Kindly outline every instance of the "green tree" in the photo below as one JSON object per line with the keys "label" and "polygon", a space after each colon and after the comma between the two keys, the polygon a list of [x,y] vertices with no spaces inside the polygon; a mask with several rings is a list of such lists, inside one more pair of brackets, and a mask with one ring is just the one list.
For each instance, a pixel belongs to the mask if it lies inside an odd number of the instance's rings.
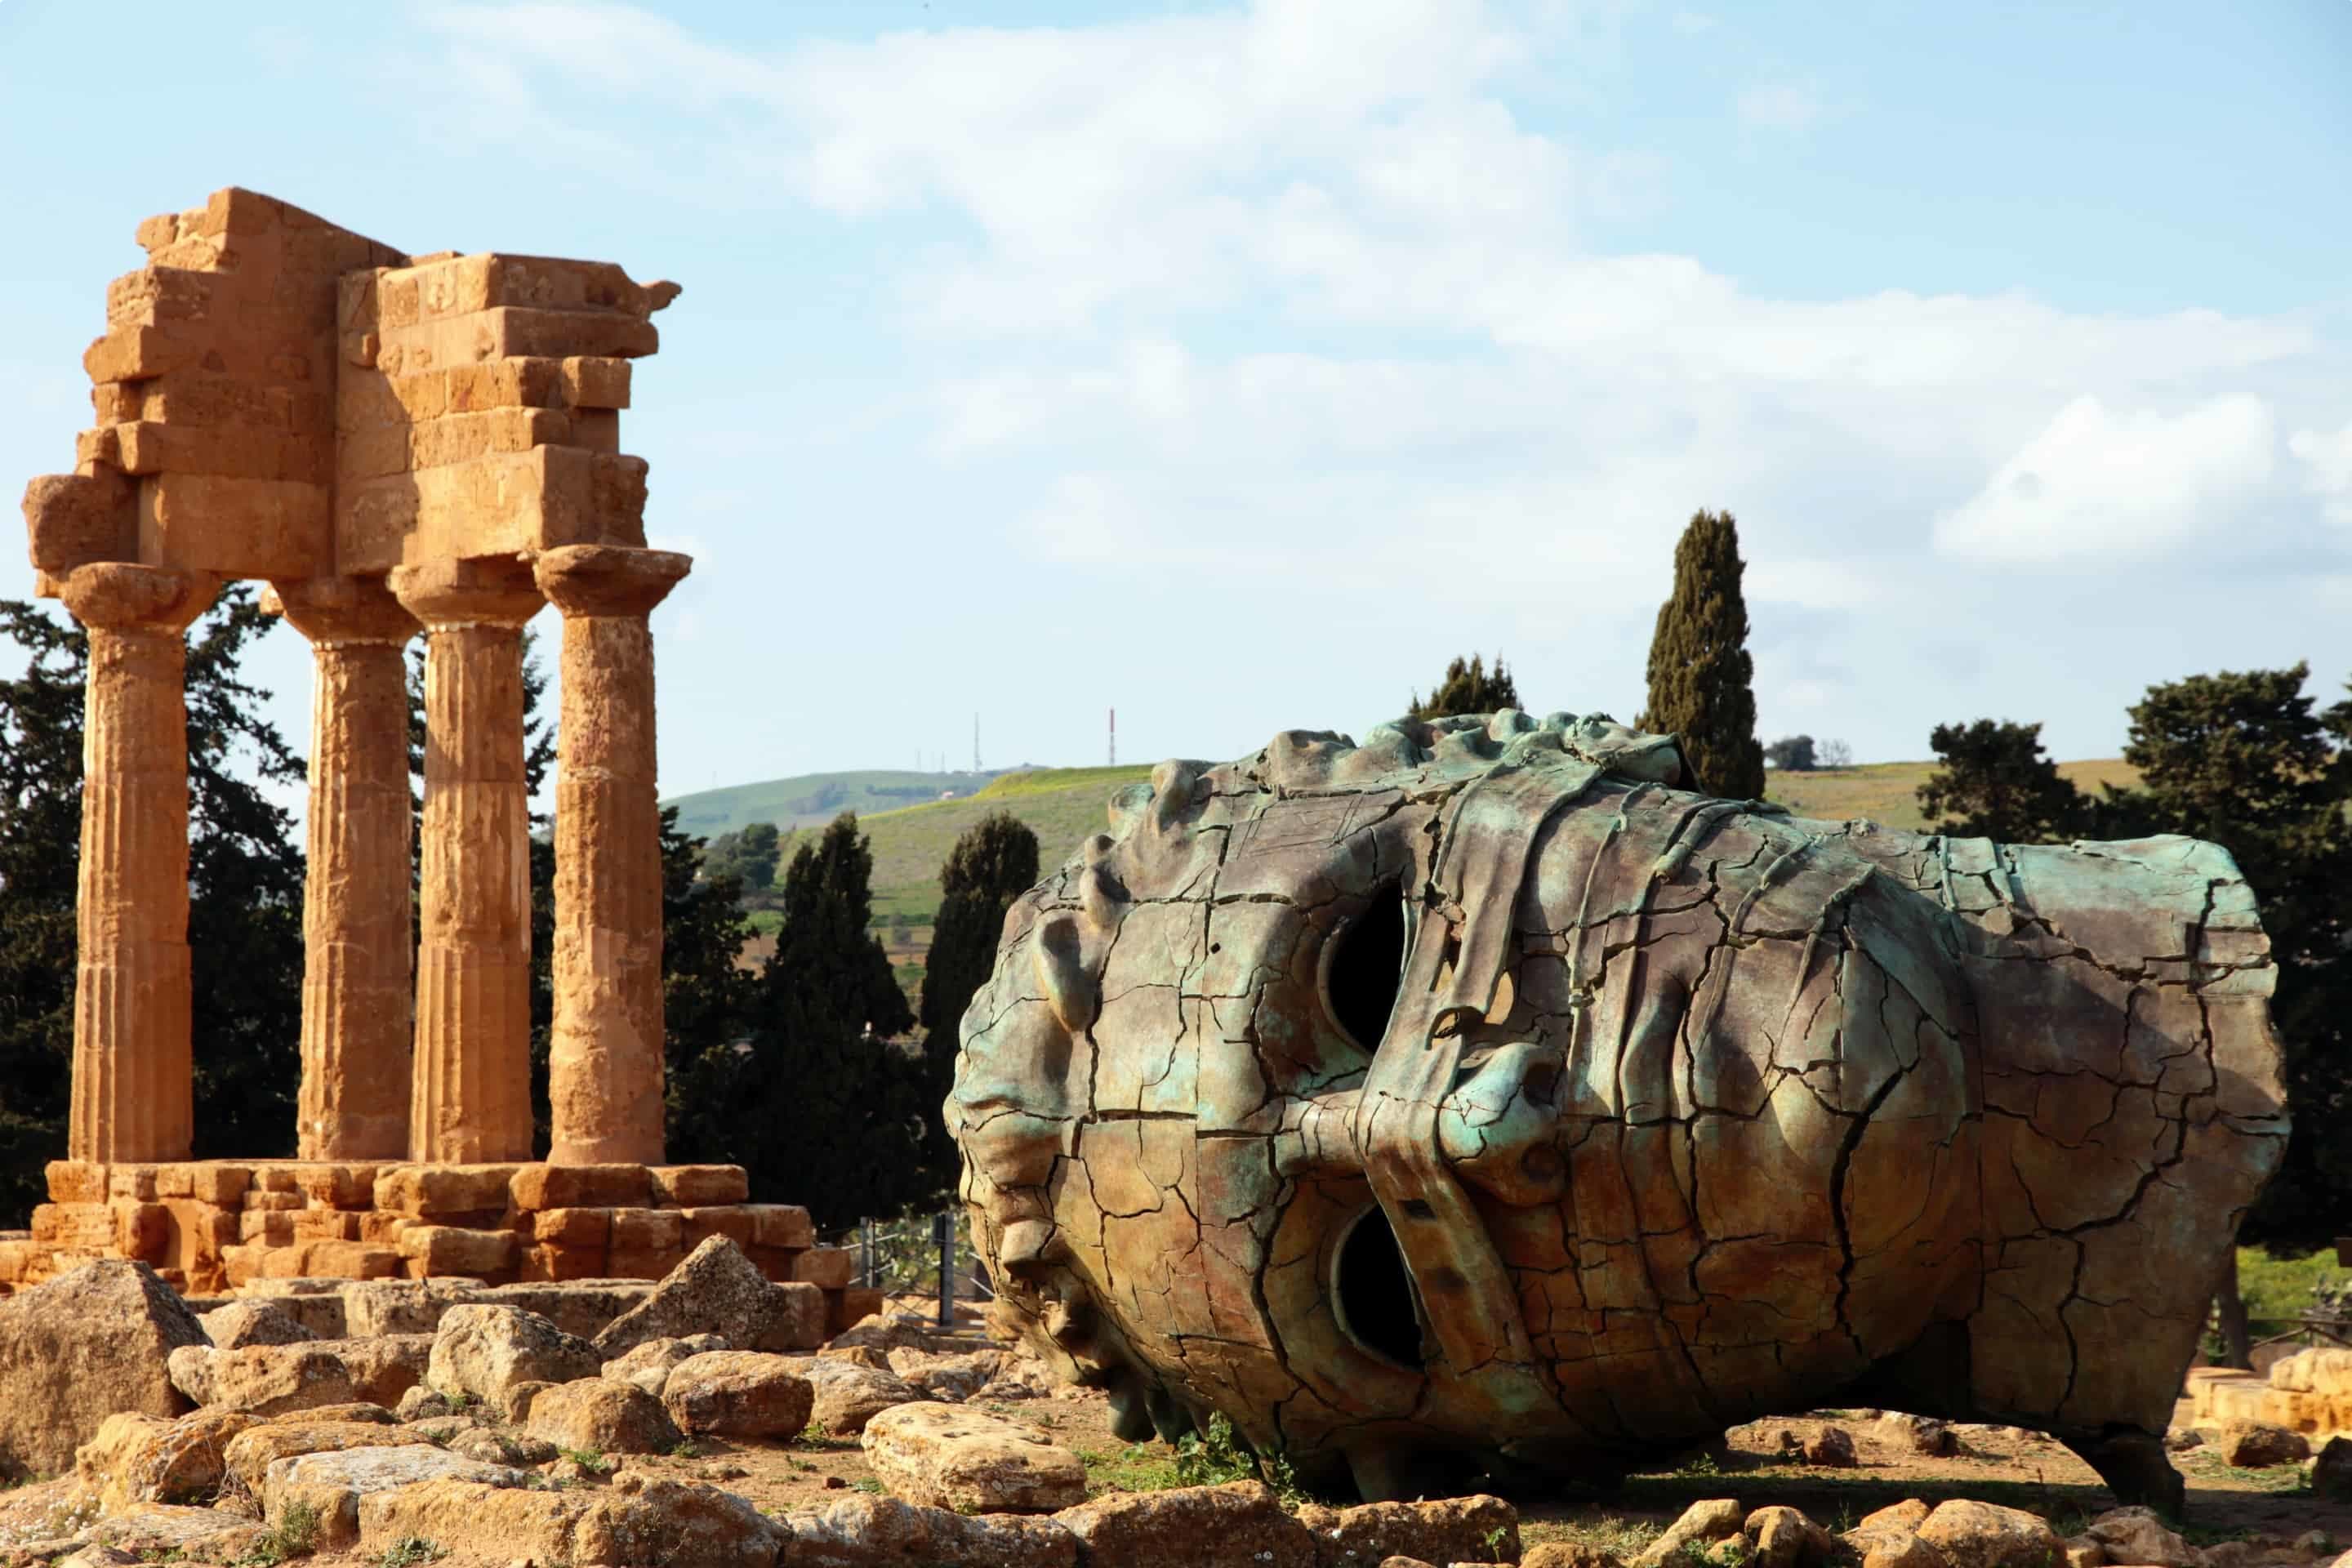
{"label": "green tree", "polygon": [[[939,874],[942,893],[925,963],[919,1019],[925,1034],[924,1059],[934,1102],[943,1102],[952,1084],[954,1058],[959,1048],[959,1025],[972,997],[987,981],[994,963],[1007,909],[1039,879],[1039,843],[1033,829],[1000,808],[987,814],[959,836]],[[954,1158],[942,1124],[934,1119],[937,1129],[931,1157],[944,1168]]]}
{"label": "green tree", "polygon": [[1812,772],[1817,766],[1816,742],[1810,734],[1799,734],[1777,740],[1765,748],[1766,760],[1776,769],[1785,772]]}
{"label": "green tree", "polygon": [[813,842],[803,842],[783,876],[777,947],[759,976],[750,1053],[742,1065],[743,1099],[751,1108],[738,1158],[751,1169],[754,1197],[804,1203],[825,1226],[845,1225],[865,1215],[891,1213],[944,1192],[945,1176],[926,1155],[940,1112],[920,1058],[894,1041],[915,1023],[883,947],[870,933],[872,853],[853,813],[844,812]]}
{"label": "green tree", "polygon": [[2321,710],[2304,690],[2309,667],[2202,675],[2151,687],[2133,709],[2126,759],[2141,772],[2137,788],[2116,795],[2114,806],[2154,829],[2212,840],[2230,851],[2257,898],[2279,973],[2271,1013],[2284,1052],[2293,1130],[2284,1167],[2248,1218],[2243,1233],[2250,1242],[2296,1251],[2330,1241],[2352,1212],[2352,826],[2347,826],[2347,801],[2352,798],[2352,700]]}
{"label": "green tree", "polygon": [[1742,588],[1743,568],[1733,516],[1702,510],[1694,516],[1675,546],[1674,591],[1658,613],[1648,660],[1648,701],[1636,727],[1675,736],[1698,788],[1726,798],[1759,798],[1764,794],[1763,752],[1755,733],[1752,658],[1746,647],[1749,626]]}
{"label": "green tree", "polygon": [[679,1163],[738,1163],[736,1151],[746,1143],[741,1095],[742,1080],[751,1048],[749,1035],[758,988],[755,973],[738,962],[751,930],[740,909],[740,887],[731,875],[709,876],[702,841],[678,829],[675,806],[662,809],[667,1142],[669,1158]]}
{"label": "green tree", "polygon": [[1514,680],[1499,655],[1491,676],[1485,668],[1482,656],[1475,652],[1466,662],[1457,655],[1449,662],[1444,677],[1425,700],[1416,692],[1410,693],[1407,717],[1423,720],[1494,712],[1522,706]]}
{"label": "green tree", "polygon": [[1923,816],[1936,831],[1957,837],[1987,837],[2011,843],[2043,843],[2086,836],[2094,832],[2094,804],[2060,773],[2041,745],[2041,725],[1981,719],[1969,724],[1938,724],[1929,739],[1941,765],[1916,790]]}
{"label": "green tree", "polygon": [[710,839],[703,850],[704,875],[713,878],[733,878],[743,890],[761,893],[772,888],[781,858],[781,835],[773,823],[757,823]]}
{"label": "green tree", "polygon": [[[196,1155],[290,1156],[295,1147],[293,1092],[298,1082],[304,863],[289,816],[265,788],[301,780],[304,763],[261,713],[269,694],[241,679],[242,658],[272,626],[249,586],[233,584],[191,629],[185,675],[190,795],[190,924],[193,1046],[197,1099]],[[45,1197],[44,1164],[64,1154],[69,1099],[87,637],[30,603],[0,601],[0,635],[26,655],[24,673],[0,683],[0,1213],[20,1217]]]}

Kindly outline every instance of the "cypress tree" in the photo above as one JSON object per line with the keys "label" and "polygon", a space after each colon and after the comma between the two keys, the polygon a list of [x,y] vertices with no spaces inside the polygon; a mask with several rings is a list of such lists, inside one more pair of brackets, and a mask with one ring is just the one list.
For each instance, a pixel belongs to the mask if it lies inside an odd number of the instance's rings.
{"label": "cypress tree", "polygon": [[1514,680],[1499,654],[1491,675],[1485,668],[1482,656],[1475,653],[1466,663],[1458,655],[1450,661],[1444,677],[1425,700],[1416,692],[1410,694],[1407,717],[1426,720],[1464,715],[1485,714],[1522,706]]}
{"label": "cypress tree", "polygon": [[1755,732],[1752,659],[1745,646],[1749,627],[1741,584],[1744,569],[1732,515],[1702,510],[1694,516],[1676,546],[1674,593],[1658,612],[1648,663],[1648,702],[1637,727],[1675,736],[1696,788],[1727,798],[1759,798],[1764,793],[1763,753]]}

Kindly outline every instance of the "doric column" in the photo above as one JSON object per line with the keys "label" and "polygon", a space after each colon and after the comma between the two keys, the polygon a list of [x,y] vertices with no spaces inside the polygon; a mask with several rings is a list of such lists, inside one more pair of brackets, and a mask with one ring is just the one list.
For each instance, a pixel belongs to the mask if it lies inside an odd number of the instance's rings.
{"label": "doric column", "polygon": [[662,968],[662,872],[656,774],[654,657],[647,616],[691,567],[683,554],[616,546],[582,545],[549,550],[536,563],[537,584],[563,616],[557,802],[553,1017],[551,1048],[551,1163],[661,1163],[664,1152],[664,1010]]}
{"label": "doric column", "polygon": [[274,585],[280,613],[311,642],[314,654],[314,701],[310,767],[298,1153],[304,1160],[399,1160],[409,1152],[412,969],[411,836],[404,648],[418,625],[379,580],[327,578]]}
{"label": "doric column", "polygon": [[218,584],[208,575],[118,563],[78,566],[65,578],[60,597],[89,635],[78,921],[79,945],[68,1156],[89,1162],[173,1161],[189,1158],[192,1133],[191,979],[188,921],[188,769],[184,700],[185,629],[213,601]]}
{"label": "doric column", "polygon": [[420,914],[409,1153],[416,1161],[470,1163],[529,1160],[532,1151],[529,1049],[530,908],[527,790],[524,769],[521,626],[542,604],[527,566],[512,559],[448,562],[393,571],[391,591],[427,632],[425,779],[421,832]]}

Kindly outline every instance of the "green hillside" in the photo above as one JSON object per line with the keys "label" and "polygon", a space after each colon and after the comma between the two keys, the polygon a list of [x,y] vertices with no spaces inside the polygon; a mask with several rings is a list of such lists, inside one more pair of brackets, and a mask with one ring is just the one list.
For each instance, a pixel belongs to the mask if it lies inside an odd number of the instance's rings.
{"label": "green hillside", "polygon": [[681,827],[709,837],[759,822],[772,822],[783,829],[823,825],[845,809],[864,816],[939,800],[945,792],[967,796],[1002,773],[934,772],[875,770],[814,773],[677,795],[662,803],[678,806]]}
{"label": "green hillside", "polygon": [[[937,873],[954,839],[990,809],[1003,808],[1030,826],[1039,837],[1041,868],[1059,866],[1087,836],[1106,828],[1108,801],[1119,787],[1149,778],[1150,766],[1026,770],[1003,773],[969,796],[871,812],[857,806],[874,854],[874,921],[910,992],[918,983],[939,898]],[[1922,760],[1806,773],[1768,774],[1769,797],[1801,816],[1833,820],[1864,816],[1893,828],[1922,828],[1916,791],[1937,764]],[[2107,783],[2132,784],[2137,772],[2116,759],[2060,763],[2061,773],[2089,793]],[[787,780],[685,798],[709,800],[772,791],[781,794],[807,781]],[[972,778],[972,774],[845,773],[811,776],[822,780]],[[763,935],[749,952],[758,957],[769,944],[774,916],[759,920]],[[845,803],[821,812],[818,822],[850,805]],[[754,813],[739,820],[780,820]]]}

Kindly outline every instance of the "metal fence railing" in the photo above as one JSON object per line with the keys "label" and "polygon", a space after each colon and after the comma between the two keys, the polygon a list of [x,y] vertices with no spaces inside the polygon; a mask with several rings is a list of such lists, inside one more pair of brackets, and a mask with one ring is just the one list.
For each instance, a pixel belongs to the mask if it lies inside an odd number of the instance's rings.
{"label": "metal fence railing", "polygon": [[949,1210],[883,1219],[869,1217],[840,1243],[853,1251],[857,1279],[864,1286],[893,1295],[929,1294],[937,1301],[937,1321],[943,1327],[953,1325],[956,1300],[989,1300],[994,1295],[982,1260],[971,1246],[961,1210]]}

